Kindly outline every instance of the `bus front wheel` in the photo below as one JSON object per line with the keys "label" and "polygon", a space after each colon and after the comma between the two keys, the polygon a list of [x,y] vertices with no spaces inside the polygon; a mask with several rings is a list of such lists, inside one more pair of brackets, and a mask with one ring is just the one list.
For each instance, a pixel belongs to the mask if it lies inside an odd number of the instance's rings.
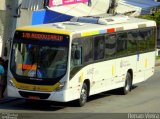
{"label": "bus front wheel", "polygon": [[123,94],[125,95],[129,93],[131,91],[132,87],[132,80],[131,75],[128,71],[127,73],[124,87],[123,88]]}
{"label": "bus front wheel", "polygon": [[87,101],[88,95],[88,87],[86,83],[84,83],[81,90],[80,97],[78,100],[78,106],[80,106],[80,107],[84,106]]}

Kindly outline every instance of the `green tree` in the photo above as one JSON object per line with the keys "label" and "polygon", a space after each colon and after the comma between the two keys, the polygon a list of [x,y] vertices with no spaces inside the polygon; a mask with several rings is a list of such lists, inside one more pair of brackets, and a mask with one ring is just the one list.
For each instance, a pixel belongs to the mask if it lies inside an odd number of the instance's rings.
{"label": "green tree", "polygon": [[160,11],[158,11],[150,15],[145,15],[139,17],[142,18],[156,21],[157,25],[160,26]]}

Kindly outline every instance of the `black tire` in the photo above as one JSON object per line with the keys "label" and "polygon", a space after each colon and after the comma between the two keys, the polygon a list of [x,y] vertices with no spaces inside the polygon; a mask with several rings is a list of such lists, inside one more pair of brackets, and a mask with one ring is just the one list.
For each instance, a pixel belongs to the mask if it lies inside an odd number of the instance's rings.
{"label": "black tire", "polygon": [[84,83],[81,90],[80,97],[77,102],[78,106],[80,107],[84,106],[87,101],[88,95],[88,87],[86,83]]}
{"label": "black tire", "polygon": [[125,95],[129,93],[131,91],[132,87],[132,79],[130,73],[127,72],[125,83],[125,84],[122,91],[124,92],[122,92],[124,96]]}

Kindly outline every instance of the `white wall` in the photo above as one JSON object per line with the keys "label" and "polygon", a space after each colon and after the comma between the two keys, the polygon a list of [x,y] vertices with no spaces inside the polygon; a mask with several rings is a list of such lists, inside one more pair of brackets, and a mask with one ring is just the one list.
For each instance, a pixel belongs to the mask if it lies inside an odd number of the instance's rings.
{"label": "white wall", "polygon": [[0,10],[5,10],[6,8],[5,1],[7,0],[0,0]]}
{"label": "white wall", "polygon": [[17,22],[16,27],[18,27],[27,26],[32,24],[32,12],[34,12],[29,10],[23,9],[21,9],[21,17],[17,19]]}
{"label": "white wall", "polygon": [[22,7],[20,8],[25,9],[32,11],[36,10],[43,9],[43,1],[45,0],[22,0]]}
{"label": "white wall", "polygon": [[92,0],[92,7],[91,5],[92,8],[103,12],[106,13],[106,10],[107,12],[110,4],[110,1],[112,0]]}

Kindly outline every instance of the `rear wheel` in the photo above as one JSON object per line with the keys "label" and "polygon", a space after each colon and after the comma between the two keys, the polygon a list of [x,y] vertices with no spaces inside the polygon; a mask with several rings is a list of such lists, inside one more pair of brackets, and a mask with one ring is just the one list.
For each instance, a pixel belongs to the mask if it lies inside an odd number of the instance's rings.
{"label": "rear wheel", "polygon": [[124,95],[128,94],[131,90],[132,88],[132,79],[130,73],[127,73],[126,78],[125,84],[123,88],[123,90],[122,90]]}
{"label": "rear wheel", "polygon": [[81,90],[80,97],[78,100],[78,106],[82,107],[83,106],[84,106],[87,101],[88,95],[88,88],[86,83],[84,83]]}

